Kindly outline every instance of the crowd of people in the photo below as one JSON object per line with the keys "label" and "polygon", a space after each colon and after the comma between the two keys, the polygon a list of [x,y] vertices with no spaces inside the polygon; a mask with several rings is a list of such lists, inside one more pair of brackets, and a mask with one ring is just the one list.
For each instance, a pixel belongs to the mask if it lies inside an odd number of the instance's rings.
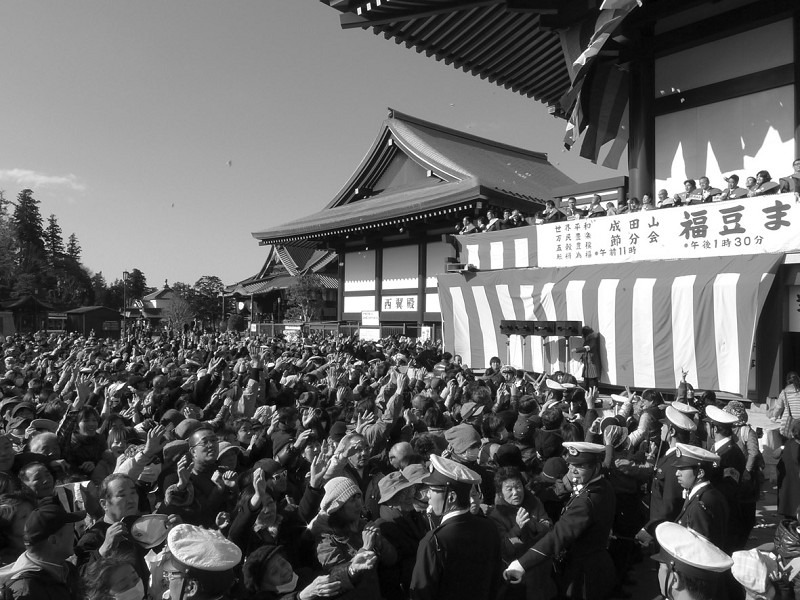
{"label": "crowd of people", "polygon": [[529,224],[519,209],[506,209],[502,211],[502,218],[498,209],[490,208],[486,213],[485,217],[478,216],[473,222],[472,216],[464,216],[461,222],[455,226],[457,234],[462,235],[503,230],[508,229],[525,226]]}
{"label": "crowd of people", "polygon": [[[758,171],[755,176],[747,176],[743,186],[739,187],[740,177],[735,173],[724,177],[725,184],[722,189],[712,186],[708,176],[683,181],[684,191],[672,195],[665,189],[659,190],[655,198],[649,192],[641,197],[622,198],[618,203],[610,202],[603,204],[602,195],[595,194],[589,204],[578,205],[576,197],[568,197],[560,208],[555,200],[546,200],[544,209],[535,215],[534,220],[538,225],[570,220],[608,216],[675,207],[783,193],[800,193],[800,157],[793,162],[793,173],[774,182],[768,170]],[[457,234],[467,234],[507,229],[528,224],[517,209],[504,211],[502,219],[498,217],[498,211],[490,208],[485,218],[479,216],[476,222],[468,215],[456,227]]]}
{"label": "crowd of people", "polygon": [[[567,372],[534,375],[492,359],[488,369],[471,369],[436,345],[399,336],[372,343],[349,337],[245,338],[236,334],[188,333],[180,337],[141,329],[116,341],[68,334],[14,335],[2,341],[0,468],[0,597],[19,599],[161,600],[233,598],[498,599],[606,598],[623,596],[631,566],[660,550],[660,593],[669,598],[737,598],[759,587],[752,574],[743,580],[733,559],[747,545],[763,475],[758,441],[740,401],[722,403],[710,391],[695,399],[691,386],[682,383],[673,402],[652,390],[613,395],[614,409],[602,410],[596,385],[585,389]],[[785,394],[778,417],[788,421],[787,463],[798,458],[800,404]],[[779,556],[800,547],[795,498],[784,499]],[[790,383],[800,399],[800,383],[794,375]]]}

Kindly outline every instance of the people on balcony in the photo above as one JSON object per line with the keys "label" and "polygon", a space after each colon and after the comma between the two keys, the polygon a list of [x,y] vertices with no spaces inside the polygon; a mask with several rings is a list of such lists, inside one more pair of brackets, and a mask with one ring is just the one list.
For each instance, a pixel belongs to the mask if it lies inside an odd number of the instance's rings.
{"label": "people on balcony", "polygon": [[688,179],[684,181],[684,192],[680,193],[676,196],[680,198],[680,205],[697,204],[703,202],[702,191],[698,188],[695,179]]}
{"label": "people on balcony", "polygon": [[[658,191],[658,202],[656,206],[658,208],[666,208],[674,206],[674,198],[670,197],[666,189],[662,189]],[[647,208],[644,203],[644,197],[643,202],[642,210],[652,210],[652,208]]]}
{"label": "people on balcony", "polygon": [[599,194],[595,194],[592,199],[592,201],[589,208],[588,215],[589,218],[595,218],[605,216],[607,215],[606,209],[602,207],[601,201],[601,197]]}
{"label": "people on balcony", "polygon": [[567,207],[563,211],[568,219],[577,219],[585,217],[587,215],[586,211],[577,207],[577,201],[575,197],[569,197],[567,201]]}
{"label": "people on balcony", "polygon": [[456,230],[457,234],[462,235],[476,233],[480,231],[469,216],[464,216],[461,222],[456,225]]}
{"label": "people on balcony", "polygon": [[752,197],[765,195],[769,195],[778,193],[780,186],[777,182],[772,181],[769,172],[765,170],[760,170],[756,175],[756,187],[748,195]]}
{"label": "people on balcony", "polygon": [[498,231],[502,230],[502,222],[494,209],[488,209],[486,215],[487,221],[485,231],[487,232]]}
{"label": "people on balcony", "polygon": [[727,184],[727,188],[720,194],[719,199],[721,201],[740,198],[747,197],[749,191],[745,188],[739,187],[739,175],[733,174],[728,177],[724,178]]}
{"label": "people on balcony", "polygon": [[699,179],[700,192],[702,199],[701,201],[704,203],[712,202],[716,196],[720,195],[722,192],[720,189],[710,186],[710,182],[708,176],[704,176]]}
{"label": "people on balcony", "polygon": [[793,173],[785,177],[780,178],[780,193],[800,193],[800,158],[796,158],[793,162]]}
{"label": "people on balcony", "polygon": [[544,223],[552,223],[562,221],[566,215],[556,208],[555,202],[552,200],[547,200],[545,204],[545,209],[539,213],[538,220]]}

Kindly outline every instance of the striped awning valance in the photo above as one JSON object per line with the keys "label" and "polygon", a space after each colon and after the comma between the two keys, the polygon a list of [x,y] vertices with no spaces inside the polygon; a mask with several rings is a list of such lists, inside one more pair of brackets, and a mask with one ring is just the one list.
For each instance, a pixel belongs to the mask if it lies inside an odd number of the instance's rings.
{"label": "striped awning valance", "polygon": [[[438,276],[446,348],[474,368],[484,368],[493,356],[536,372],[568,369],[580,378],[580,363],[568,357],[565,339],[528,337],[525,344],[520,336],[505,337],[499,331],[500,320],[575,320],[590,326],[600,333],[604,383],[642,387],[674,388],[680,382],[682,371],[688,371],[687,380],[697,387],[746,394],[755,326],[782,254],[632,263],[609,266],[584,266],[554,269],[523,269]],[[580,338],[573,338],[572,348],[581,343]]]}

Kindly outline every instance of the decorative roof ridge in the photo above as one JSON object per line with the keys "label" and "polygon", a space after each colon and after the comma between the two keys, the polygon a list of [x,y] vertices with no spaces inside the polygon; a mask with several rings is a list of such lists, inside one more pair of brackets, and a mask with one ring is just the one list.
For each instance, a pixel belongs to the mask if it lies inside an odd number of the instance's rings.
{"label": "decorative roof ridge", "polygon": [[467,141],[479,143],[488,146],[521,154],[536,159],[544,161],[548,161],[548,157],[547,153],[522,148],[494,140],[486,138],[418,118],[389,107],[389,120],[403,121],[407,123],[461,138]]}
{"label": "decorative roof ridge", "polygon": [[462,180],[473,175],[468,170],[454,162],[428,143],[422,140],[410,126],[410,123],[395,119],[387,119],[386,123],[398,145],[412,158],[433,169],[444,172],[449,177],[456,180]]}

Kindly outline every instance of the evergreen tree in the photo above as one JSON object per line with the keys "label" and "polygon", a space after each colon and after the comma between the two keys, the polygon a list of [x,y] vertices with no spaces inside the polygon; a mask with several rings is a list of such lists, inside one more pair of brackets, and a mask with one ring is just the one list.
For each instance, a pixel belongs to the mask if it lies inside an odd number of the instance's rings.
{"label": "evergreen tree", "polygon": [[128,303],[135,299],[141,299],[152,290],[147,285],[145,274],[137,268],[135,268],[130,271],[126,284]]}
{"label": "evergreen tree", "polygon": [[78,241],[78,239],[75,233],[72,233],[68,239],[68,243],[66,249],[66,254],[70,257],[76,261],[80,262],[82,249]]}
{"label": "evergreen tree", "polygon": [[107,302],[108,288],[107,284],[102,272],[98,272],[91,277],[91,283],[95,298],[95,302],[99,305],[105,306]]}
{"label": "evergreen tree", "polygon": [[15,226],[7,210],[8,201],[5,199],[3,191],[0,190],[0,299],[6,299],[16,280],[17,270],[16,260],[18,249],[18,245]]}
{"label": "evergreen tree", "polygon": [[307,322],[318,318],[322,308],[324,298],[325,288],[319,275],[312,273],[297,276],[286,291],[286,318]]}
{"label": "evergreen tree", "polygon": [[62,234],[62,230],[58,222],[55,214],[51,214],[48,220],[48,224],[44,234],[45,247],[49,264],[54,266],[59,258],[64,254],[65,250]]}
{"label": "evergreen tree", "polygon": [[13,222],[16,229],[16,234],[19,245],[18,264],[22,273],[32,274],[40,270],[46,256],[44,236],[43,220],[38,207],[39,201],[34,198],[32,190],[24,189],[18,195],[13,217]]}

